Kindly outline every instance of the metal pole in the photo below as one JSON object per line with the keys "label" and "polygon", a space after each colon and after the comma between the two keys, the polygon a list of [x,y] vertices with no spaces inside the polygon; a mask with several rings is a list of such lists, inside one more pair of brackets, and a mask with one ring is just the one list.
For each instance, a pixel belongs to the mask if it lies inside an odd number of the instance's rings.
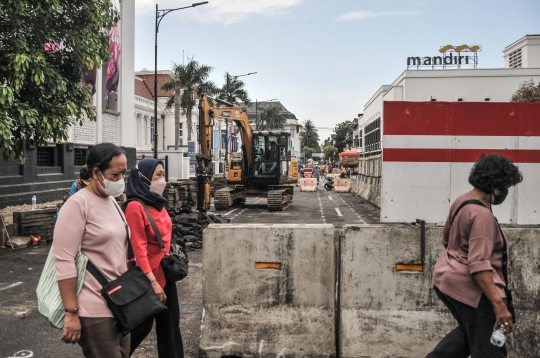
{"label": "metal pole", "polygon": [[[226,135],[225,150],[226,150],[225,155],[224,172],[226,180],[227,179],[228,167],[228,144],[229,140],[228,135],[229,137],[229,131],[228,120],[229,119],[225,118],[226,131]],[[227,90],[226,97],[227,101],[229,101],[229,75],[227,72],[226,85],[226,92]]]}
{"label": "metal pole", "polygon": [[154,84],[154,158],[157,159],[158,157],[158,150],[157,119],[157,89],[158,85],[157,74],[157,47],[158,19],[158,4],[156,4],[156,12],[155,16],[156,20],[155,27],[155,61]]}

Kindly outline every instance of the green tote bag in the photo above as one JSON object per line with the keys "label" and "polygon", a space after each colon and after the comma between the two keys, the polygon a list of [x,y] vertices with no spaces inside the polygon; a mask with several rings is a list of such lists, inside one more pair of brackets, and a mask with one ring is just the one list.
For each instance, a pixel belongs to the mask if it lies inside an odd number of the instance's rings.
{"label": "green tote bag", "polygon": [[[64,325],[65,311],[56,277],[56,272],[53,257],[54,244],[50,250],[36,290],[38,301],[38,311],[52,326],[59,329],[63,329]],[[79,294],[83,285],[88,257],[83,254],[79,251],[75,258],[75,262],[77,269],[77,297]]]}
{"label": "green tote bag", "polygon": [[[64,325],[65,311],[56,277],[56,272],[53,257],[54,243],[50,250],[43,269],[36,291],[38,302],[38,311],[52,326],[59,329],[63,329]],[[79,248],[79,251],[75,257],[75,261],[77,272],[77,296],[79,295],[83,285],[85,276],[88,257],[82,253]],[[83,196],[85,203],[85,217],[88,212],[88,204],[86,198]]]}

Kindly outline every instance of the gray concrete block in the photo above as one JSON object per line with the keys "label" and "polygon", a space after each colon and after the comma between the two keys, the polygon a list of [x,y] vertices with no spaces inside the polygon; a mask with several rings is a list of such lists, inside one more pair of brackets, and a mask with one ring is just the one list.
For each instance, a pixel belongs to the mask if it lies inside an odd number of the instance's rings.
{"label": "gray concrete block", "polygon": [[[326,357],[335,356],[334,290],[335,284],[334,230],[332,225],[275,225],[224,224],[208,226],[203,235],[203,314],[200,347],[209,357],[213,354],[249,356]],[[281,269],[255,269],[256,262],[281,264]]]}
{"label": "gray concrete block", "polygon": [[[442,245],[442,227],[428,226],[426,230],[426,264],[423,272],[399,272],[394,268],[397,263],[420,263],[420,227],[405,225],[361,225],[343,227],[340,280],[341,306],[340,344],[343,357],[424,357],[446,334],[458,325],[433,291],[431,284],[433,268],[444,249]],[[508,339],[508,357],[540,357],[540,339],[538,333],[540,318],[538,311],[540,304],[540,240],[540,228],[524,228],[503,228],[509,239],[509,267],[510,287],[513,291],[518,323],[513,334]]]}

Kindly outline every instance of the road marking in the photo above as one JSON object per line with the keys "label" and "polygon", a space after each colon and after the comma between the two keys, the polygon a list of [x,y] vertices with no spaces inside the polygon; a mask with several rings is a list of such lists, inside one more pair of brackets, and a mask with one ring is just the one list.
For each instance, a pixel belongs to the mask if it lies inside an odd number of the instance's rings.
{"label": "road marking", "polygon": [[[229,219],[232,221],[233,220],[240,215],[245,212],[248,208],[247,207],[245,208]],[[253,205],[256,204],[262,200],[262,198],[259,199],[252,204],[249,205]],[[233,211],[238,209],[239,208],[233,210]],[[246,206],[248,205],[246,202]]]}
{"label": "road marking", "polygon": [[328,196],[329,200],[333,200],[331,196],[329,194]]}
{"label": "road marking", "polygon": [[14,287],[15,287],[21,284],[23,284],[23,282],[17,282],[9,286],[2,288],[0,288],[0,292],[1,291]]}
{"label": "road marking", "polygon": [[324,214],[323,208],[320,196],[318,190],[317,193],[319,204],[320,211],[323,222],[324,223],[326,224],[326,220]]}
{"label": "road marking", "polygon": [[232,213],[237,210],[239,209],[237,208],[234,209],[224,214],[224,216],[226,216]]}
{"label": "road marking", "polygon": [[24,357],[25,358],[29,358],[34,357],[34,353],[32,351],[26,350],[22,350],[24,351],[20,351],[14,354],[13,356],[7,358],[20,358]]}
{"label": "road marking", "polygon": [[339,209],[339,208],[336,207],[335,210],[336,211],[338,216],[343,216],[343,215]]}
{"label": "road marking", "polygon": [[340,196],[340,197],[344,203],[357,217],[359,219],[358,222],[362,224],[367,224],[366,222],[354,209],[344,198]]}

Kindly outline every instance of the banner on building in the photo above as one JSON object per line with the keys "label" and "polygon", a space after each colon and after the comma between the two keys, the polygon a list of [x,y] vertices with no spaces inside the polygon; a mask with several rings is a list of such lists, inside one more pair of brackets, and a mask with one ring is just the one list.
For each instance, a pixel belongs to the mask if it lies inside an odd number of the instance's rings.
{"label": "banner on building", "polygon": [[188,155],[191,160],[196,160],[195,153],[196,155],[195,145],[195,141],[188,141]]}
{"label": "banner on building", "polygon": [[221,147],[222,149],[226,149],[227,147],[227,131],[225,130],[221,130]]}
{"label": "banner on building", "polygon": [[219,149],[220,140],[219,139],[219,130],[213,130],[213,149]]}
{"label": "banner on building", "polygon": [[232,133],[231,137],[231,148],[232,152],[236,152],[237,150],[237,135],[236,133]]}
{"label": "banner on building", "polygon": [[121,39],[116,22],[109,31],[109,49],[111,57],[108,64],[106,84],[104,94],[105,99],[111,92],[116,90],[117,88],[120,76],[121,54]]}

